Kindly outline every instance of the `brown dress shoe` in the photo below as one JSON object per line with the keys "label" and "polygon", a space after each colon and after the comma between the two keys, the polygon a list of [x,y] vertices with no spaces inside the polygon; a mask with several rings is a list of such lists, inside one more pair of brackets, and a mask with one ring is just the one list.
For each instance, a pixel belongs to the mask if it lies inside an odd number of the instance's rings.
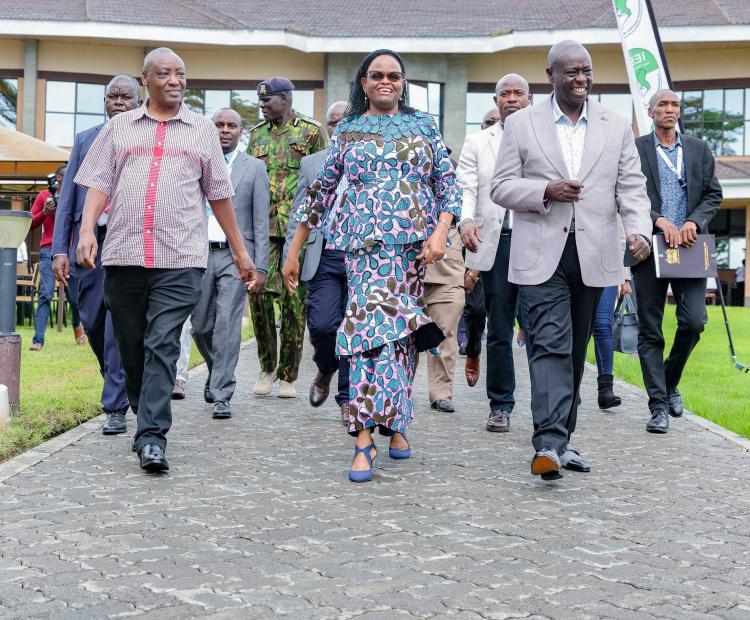
{"label": "brown dress shoe", "polygon": [[319,407],[328,399],[331,380],[334,373],[326,375],[318,371],[310,387],[309,394],[309,402],[314,407]]}
{"label": "brown dress shoe", "polygon": [[510,415],[508,412],[500,410],[496,410],[491,412],[486,425],[486,430],[490,432],[509,432],[510,428]]}
{"label": "brown dress shoe", "polygon": [[467,382],[470,387],[474,387],[477,383],[479,379],[480,369],[480,358],[475,358],[467,357],[465,367],[465,374]]}
{"label": "brown dress shoe", "polygon": [[346,427],[348,427],[350,406],[349,402],[345,402],[340,405],[341,417],[342,424]]}

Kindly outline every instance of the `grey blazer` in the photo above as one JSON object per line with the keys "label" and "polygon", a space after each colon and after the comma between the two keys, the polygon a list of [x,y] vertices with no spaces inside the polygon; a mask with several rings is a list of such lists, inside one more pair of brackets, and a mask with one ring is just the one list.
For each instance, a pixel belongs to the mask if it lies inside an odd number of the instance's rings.
{"label": "grey blazer", "polygon": [[238,226],[244,237],[247,250],[254,262],[258,271],[267,272],[269,257],[269,222],[270,200],[270,183],[264,162],[241,151],[237,155],[232,167],[231,178],[235,193],[233,198],[233,202]]}
{"label": "grey blazer", "polygon": [[[566,243],[573,214],[573,203],[556,203],[543,200],[546,187],[550,181],[570,178],[558,139],[551,100],[520,110],[507,118],[491,186],[491,196],[493,201],[515,211],[508,280],[517,284],[532,285],[545,283],[557,268]],[[618,208],[626,235],[639,234],[649,239],[652,227],[650,213],[651,207],[631,126],[623,116],[589,99],[587,129],[579,179],[584,184],[580,199],[575,206],[576,245],[584,284],[593,287],[604,287],[622,283],[624,278],[623,258],[618,229]]]}
{"label": "grey blazer", "polygon": [[[314,181],[325,162],[328,152],[327,148],[304,157],[300,162],[297,190],[290,212],[289,220],[284,249],[284,260],[285,260],[298,223],[296,216],[299,207],[305,203],[308,188]],[[307,247],[300,273],[300,281],[306,282],[314,277],[319,265],[324,243],[323,232],[319,227],[310,231],[307,243]]]}

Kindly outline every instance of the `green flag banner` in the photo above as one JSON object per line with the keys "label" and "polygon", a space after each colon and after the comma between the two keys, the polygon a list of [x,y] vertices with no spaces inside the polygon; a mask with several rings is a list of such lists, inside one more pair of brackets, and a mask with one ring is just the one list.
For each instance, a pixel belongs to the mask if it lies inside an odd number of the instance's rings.
{"label": "green flag banner", "polygon": [[665,60],[662,53],[658,33],[649,0],[612,0],[618,24],[635,112],[638,129],[640,136],[652,130],[652,122],[647,113],[649,100],[659,90],[671,87]]}

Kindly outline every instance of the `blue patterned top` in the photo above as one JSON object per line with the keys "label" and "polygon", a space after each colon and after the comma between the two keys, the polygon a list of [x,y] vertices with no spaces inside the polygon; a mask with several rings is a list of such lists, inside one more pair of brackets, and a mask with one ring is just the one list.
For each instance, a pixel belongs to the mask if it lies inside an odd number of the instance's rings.
{"label": "blue patterned top", "polygon": [[[425,240],[433,231],[441,212],[451,212],[456,221],[460,220],[462,194],[446,148],[431,116],[421,112],[410,114],[396,114],[392,116],[365,115],[342,119],[334,133],[326,162],[309,190],[307,201],[298,219],[310,228],[319,227],[330,211],[330,247],[342,250],[367,248],[379,243],[385,245],[403,245]],[[337,202],[336,188],[342,175],[348,180],[348,187]]]}
{"label": "blue patterned top", "polygon": [[[682,187],[677,176],[667,165],[659,154],[658,150],[661,149],[677,169],[678,149],[684,149],[678,132],[676,143],[671,147],[663,146],[654,133],[655,146],[657,150],[656,157],[658,166],[660,186],[661,206],[661,215],[680,228],[684,224],[687,213],[687,188]],[[680,172],[682,180],[686,179],[685,159],[683,150],[682,168]]]}

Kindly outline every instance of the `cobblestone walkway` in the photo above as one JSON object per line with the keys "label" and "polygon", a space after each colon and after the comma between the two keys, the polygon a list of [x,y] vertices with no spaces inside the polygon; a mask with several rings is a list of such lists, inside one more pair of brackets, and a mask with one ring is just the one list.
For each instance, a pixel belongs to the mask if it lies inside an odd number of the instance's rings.
{"label": "cobblestone walkway", "polygon": [[[10,618],[100,618],[144,615],[149,618],[427,618],[750,618],[750,455],[739,446],[685,419],[675,421],[668,436],[645,434],[645,398],[638,390],[619,385],[626,404],[610,414],[595,409],[595,373],[587,371],[576,444],[592,462],[591,474],[568,473],[559,483],[544,483],[527,472],[531,455],[528,374],[519,372],[519,400],[510,435],[487,434],[483,383],[470,390],[462,379],[463,357],[457,373],[457,414],[437,414],[428,408],[424,364],[419,370],[417,418],[410,436],[416,453],[410,461],[390,461],[383,438],[372,484],[353,485],[345,478],[353,451],[332,404],[316,411],[306,403],[313,362],[306,358],[296,401],[248,396],[258,369],[252,343],[241,354],[240,386],[231,421],[214,421],[201,397],[205,372],[192,373],[187,400],[176,404],[168,454],[172,472],[159,478],[140,473],[127,436],[103,438],[94,422],[89,433],[0,484],[0,616]],[[524,369],[522,353],[516,367]]]}

